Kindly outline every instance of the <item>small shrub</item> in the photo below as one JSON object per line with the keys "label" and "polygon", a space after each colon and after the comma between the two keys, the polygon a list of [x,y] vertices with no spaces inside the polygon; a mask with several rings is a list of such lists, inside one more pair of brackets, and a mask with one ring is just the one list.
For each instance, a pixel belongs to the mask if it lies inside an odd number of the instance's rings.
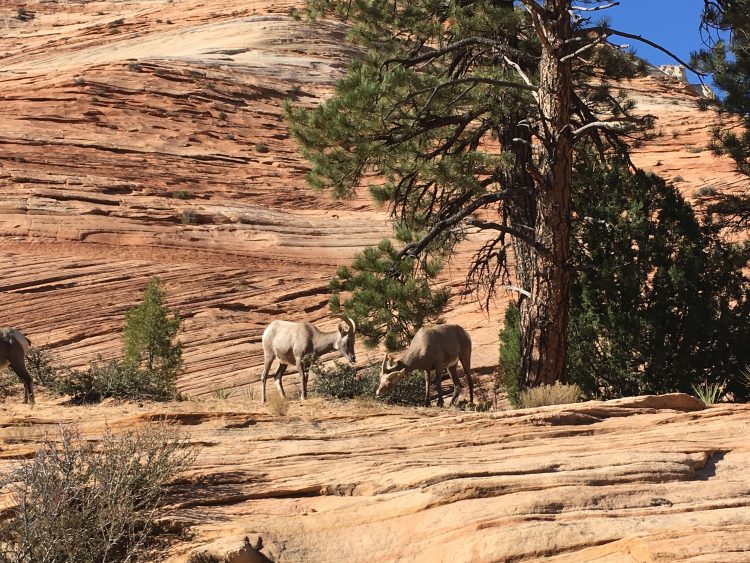
{"label": "small shrub", "polygon": [[[344,363],[334,362],[334,367],[328,368],[317,362],[312,362],[309,370],[313,376],[314,387],[313,392],[317,395],[322,397],[345,400],[361,397],[374,397],[379,384],[380,368],[379,364],[373,364],[363,370],[357,375],[356,368]],[[423,372],[413,372],[404,378],[393,388],[389,394],[381,399],[386,403],[405,406],[420,406],[424,404],[424,377]]]}
{"label": "small shrub", "polygon": [[143,369],[136,365],[118,360],[103,361],[100,357],[83,370],[73,369],[68,367],[61,369],[52,388],[56,394],[70,396],[73,403],[80,404],[98,402],[105,398],[140,400],[168,401],[177,398],[176,383],[176,373],[167,373],[154,369]]}
{"label": "small shrub", "polygon": [[707,405],[715,404],[719,402],[723,394],[723,384],[717,382],[713,383],[706,383],[692,386],[693,390],[695,393],[696,397],[703,401]]}
{"label": "small shrub", "polygon": [[263,142],[259,142],[255,144],[255,148],[258,153],[268,153],[270,150],[268,146],[264,143]]}
{"label": "small shrub", "polygon": [[287,399],[283,397],[277,392],[272,392],[267,395],[266,407],[270,415],[283,417],[288,413],[289,405]]}
{"label": "small shrub", "polygon": [[29,11],[23,7],[18,7],[16,14],[16,18],[20,21],[25,22],[35,19],[35,14]]}
{"label": "small shrub", "polygon": [[673,182],[683,182],[686,180],[680,174],[673,179]]}
{"label": "small shrub", "polygon": [[27,351],[25,359],[27,371],[31,374],[34,383],[48,387],[53,385],[57,379],[58,369],[53,366],[54,357],[49,346],[33,346]]}
{"label": "small shrub", "polygon": [[517,304],[511,303],[506,310],[503,327],[500,331],[499,336],[500,343],[499,360],[493,391],[495,396],[495,403],[497,403],[497,397],[501,391],[505,391],[509,400],[514,406],[518,406],[520,399],[519,379],[521,359],[520,354],[520,311]]}
{"label": "small shrub", "polygon": [[77,77],[75,77],[74,81],[75,85],[81,86],[86,84],[86,82],[84,78],[79,76]]}
{"label": "small shrub", "polygon": [[228,119],[227,118],[227,116],[226,112],[222,111],[221,110],[218,114],[219,119],[224,120]]}
{"label": "small shrub", "polygon": [[0,369],[0,398],[4,398],[13,394],[17,385],[20,384],[20,379],[9,369]]}
{"label": "small shrub", "polygon": [[217,387],[212,390],[212,397],[217,400],[226,400],[230,398],[234,395],[234,390],[229,388],[221,388]]}
{"label": "small shrub", "polygon": [[697,197],[712,197],[718,195],[718,190],[714,186],[709,185],[698,188],[693,194]]}
{"label": "small shrub", "polygon": [[691,146],[693,147],[688,147],[686,148],[687,152],[692,153],[699,153],[703,152],[704,148],[700,146]]}
{"label": "small shrub", "polygon": [[185,189],[181,189],[173,193],[173,198],[178,199],[185,200],[192,199],[193,195],[189,190]]}
{"label": "small shrub", "polygon": [[195,209],[190,208],[182,210],[181,219],[182,224],[190,225],[199,223],[199,215]]}
{"label": "small shrub", "polygon": [[142,71],[142,66],[138,63],[134,62],[130,62],[127,66],[128,70],[136,72],[138,72]]}
{"label": "small shrub", "polygon": [[189,466],[195,455],[185,439],[171,426],[160,424],[118,436],[107,433],[97,445],[84,440],[75,429],[62,428],[59,443],[50,439],[44,441],[32,460],[24,462],[0,482],[5,491],[9,492],[13,502],[9,517],[0,524],[0,560],[20,562],[105,561],[131,561],[144,552],[148,540],[155,535],[155,523],[159,508],[165,503],[167,482]]}
{"label": "small shrub", "polygon": [[334,367],[328,368],[316,361],[309,368],[314,384],[313,393],[319,396],[331,399],[347,400],[363,396],[374,396],[377,388],[377,380],[373,378],[371,372],[373,368],[367,368],[359,378],[355,368],[345,363],[334,362]]}
{"label": "small shrub", "polygon": [[117,19],[112,21],[107,24],[110,29],[115,28],[124,24],[124,18],[119,18]]}
{"label": "small shrub", "polygon": [[529,408],[553,405],[574,403],[578,401],[582,395],[582,389],[576,384],[567,385],[558,382],[553,385],[543,385],[526,389],[521,392],[519,396],[519,404],[521,408]]}

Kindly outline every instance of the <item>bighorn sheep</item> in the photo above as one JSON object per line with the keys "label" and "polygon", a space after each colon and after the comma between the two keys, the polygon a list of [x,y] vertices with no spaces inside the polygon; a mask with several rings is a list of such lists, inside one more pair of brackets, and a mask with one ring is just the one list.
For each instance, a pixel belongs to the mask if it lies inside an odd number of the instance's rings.
{"label": "bighorn sheep", "polygon": [[454,385],[454,390],[449,406],[454,404],[462,389],[457,371],[457,365],[460,361],[469,386],[470,402],[473,403],[473,382],[470,372],[471,350],[472,345],[470,335],[461,327],[454,324],[446,324],[428,328],[421,328],[414,337],[408,348],[396,363],[391,363],[391,357],[387,354],[383,361],[380,378],[380,384],[376,392],[377,397],[386,393],[406,375],[415,370],[425,370],[425,405],[430,407],[430,372],[434,370],[434,378],[438,393],[437,405],[444,406],[441,390],[441,382],[444,369],[448,369]]}
{"label": "bighorn sheep", "polygon": [[26,369],[25,364],[25,355],[31,344],[30,340],[18,329],[14,327],[9,327],[5,328],[0,328],[0,369],[10,366],[12,369],[21,380],[24,386],[24,403],[34,403],[34,395],[32,378]]}
{"label": "bighorn sheep", "polygon": [[353,365],[356,360],[354,349],[356,326],[351,317],[335,316],[343,320],[335,331],[324,332],[309,323],[275,320],[265,330],[262,337],[264,356],[264,366],[261,378],[262,386],[262,401],[266,403],[266,380],[273,361],[277,359],[280,364],[274,377],[278,389],[281,395],[285,397],[282,382],[282,378],[288,364],[295,364],[302,380],[302,398],[307,399],[307,372],[303,365],[303,357],[313,354],[321,355],[334,350],[338,351]]}

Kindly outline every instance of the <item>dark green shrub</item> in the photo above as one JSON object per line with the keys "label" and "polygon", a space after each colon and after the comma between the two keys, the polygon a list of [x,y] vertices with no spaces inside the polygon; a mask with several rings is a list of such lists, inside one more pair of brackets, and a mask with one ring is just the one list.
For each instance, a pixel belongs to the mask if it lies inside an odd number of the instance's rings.
{"label": "dark green shrub", "polygon": [[[356,368],[344,363],[334,362],[334,367],[327,367],[317,362],[311,362],[310,371],[314,385],[313,392],[319,396],[336,399],[352,399],[358,397],[374,397],[379,384],[380,367],[377,363],[366,368],[357,374]],[[405,377],[387,396],[382,398],[385,403],[390,404],[408,406],[422,406],[424,402],[424,377],[422,372],[414,372]]]}
{"label": "dark green shrub", "polygon": [[255,144],[255,148],[258,153],[268,153],[270,150],[266,143],[260,142],[259,142]]}
{"label": "dark green shrub", "polygon": [[189,190],[185,189],[180,189],[173,193],[173,198],[178,199],[185,200],[192,199],[193,195]]}
{"label": "dark green shrub", "polygon": [[59,443],[50,439],[45,440],[32,460],[25,461],[0,483],[11,499],[10,517],[0,522],[0,561],[24,563],[116,561],[132,561],[143,552],[154,532],[159,508],[165,503],[166,493],[165,485],[180,472],[189,466],[195,455],[184,438],[172,427],[162,424],[118,436],[107,433],[97,445],[84,439],[74,430],[62,428]]}
{"label": "dark green shrub", "polygon": [[355,368],[346,363],[334,362],[334,367],[326,367],[317,361],[310,365],[309,369],[314,385],[313,390],[316,395],[328,398],[343,400],[351,399],[362,396],[374,396],[378,383],[378,374],[374,373],[374,367],[367,368],[358,376]]}
{"label": "dark green shrub", "polygon": [[496,376],[494,392],[503,390],[507,393],[508,399],[515,406],[519,405],[520,350],[520,314],[518,304],[510,303],[506,309],[503,328],[499,332],[500,345],[498,370]]}

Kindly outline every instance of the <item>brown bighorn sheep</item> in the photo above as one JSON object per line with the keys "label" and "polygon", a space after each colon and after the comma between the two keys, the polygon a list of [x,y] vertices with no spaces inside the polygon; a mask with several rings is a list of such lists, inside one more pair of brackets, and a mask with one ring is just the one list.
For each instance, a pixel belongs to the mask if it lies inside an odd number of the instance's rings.
{"label": "brown bighorn sheep", "polygon": [[14,327],[9,327],[5,328],[0,328],[0,369],[10,366],[11,368],[21,380],[24,386],[24,403],[35,403],[32,378],[26,369],[25,364],[25,354],[31,345],[31,341],[18,329]]}
{"label": "brown bighorn sheep", "polygon": [[425,406],[430,406],[430,372],[434,370],[434,379],[438,392],[437,405],[444,406],[441,390],[441,382],[444,369],[448,369],[454,386],[454,390],[449,406],[454,404],[462,389],[457,371],[457,365],[460,361],[469,386],[470,402],[473,403],[473,382],[470,372],[471,350],[472,345],[470,335],[461,327],[454,324],[446,324],[428,328],[422,328],[417,332],[409,346],[400,359],[393,364],[389,355],[385,356],[382,366],[379,386],[376,392],[377,397],[386,393],[406,375],[415,370],[425,370]]}
{"label": "brown bighorn sheep", "polygon": [[265,330],[262,337],[264,356],[264,366],[261,378],[262,388],[262,402],[266,402],[266,380],[273,361],[277,359],[280,364],[274,377],[278,389],[282,397],[286,397],[282,384],[282,378],[288,364],[295,364],[300,375],[302,383],[302,398],[306,400],[308,375],[302,361],[307,356],[313,354],[321,355],[335,350],[340,352],[353,365],[356,361],[354,349],[356,326],[352,319],[344,316],[335,316],[343,320],[335,331],[325,333],[309,323],[275,320]]}

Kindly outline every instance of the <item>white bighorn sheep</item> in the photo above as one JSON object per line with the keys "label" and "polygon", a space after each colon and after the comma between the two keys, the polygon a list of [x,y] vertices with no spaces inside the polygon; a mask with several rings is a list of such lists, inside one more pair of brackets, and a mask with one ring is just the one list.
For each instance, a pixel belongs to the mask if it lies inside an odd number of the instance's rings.
{"label": "white bighorn sheep", "polygon": [[469,386],[470,402],[473,403],[473,381],[470,373],[471,351],[471,338],[464,328],[454,324],[446,324],[428,328],[421,328],[415,335],[407,349],[395,363],[391,363],[391,355],[386,355],[383,362],[380,377],[380,384],[376,392],[377,397],[385,394],[406,375],[415,370],[425,370],[425,406],[430,406],[430,372],[434,371],[435,375],[434,379],[438,392],[437,405],[443,407],[443,400],[441,390],[441,382],[444,371],[448,369],[454,386],[454,390],[449,406],[454,404],[462,389],[457,371],[457,365],[460,361]]}
{"label": "white bighorn sheep", "polygon": [[308,375],[303,363],[304,357],[312,354],[321,355],[335,350],[340,352],[353,366],[356,361],[354,349],[356,326],[352,319],[344,316],[335,316],[343,320],[335,331],[323,332],[310,323],[275,320],[265,330],[262,337],[264,356],[264,366],[261,378],[262,386],[262,402],[266,402],[266,380],[273,361],[277,359],[280,364],[274,377],[278,389],[282,397],[286,397],[282,384],[282,378],[288,364],[295,364],[302,380],[302,398],[306,400]]}
{"label": "white bighorn sheep", "polygon": [[14,327],[8,327],[4,328],[0,328],[0,369],[10,366],[11,368],[21,380],[24,386],[24,403],[34,403],[34,395],[32,378],[26,369],[25,364],[25,355],[31,345],[31,341],[18,329]]}

